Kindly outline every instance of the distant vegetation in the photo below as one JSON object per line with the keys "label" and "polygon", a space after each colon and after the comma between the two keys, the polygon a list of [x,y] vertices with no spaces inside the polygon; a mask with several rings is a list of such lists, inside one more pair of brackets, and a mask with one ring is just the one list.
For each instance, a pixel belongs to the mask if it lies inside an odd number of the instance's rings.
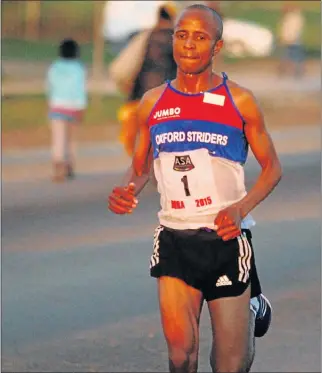
{"label": "distant vegetation", "polygon": [[[52,1],[44,0],[40,1],[39,41],[25,41],[25,29],[26,1],[16,1],[2,0],[2,59],[51,60],[56,54],[57,42],[65,36],[74,37],[83,44],[83,56],[85,61],[90,63],[92,51],[93,27],[93,1]],[[258,23],[276,32],[281,8],[284,1],[223,1],[223,11],[225,16]],[[296,1],[304,10],[307,21],[304,36],[305,45],[309,55],[320,56],[321,34],[320,26],[321,22],[320,7],[320,1]],[[109,63],[113,55],[107,44],[105,55],[105,62]]]}

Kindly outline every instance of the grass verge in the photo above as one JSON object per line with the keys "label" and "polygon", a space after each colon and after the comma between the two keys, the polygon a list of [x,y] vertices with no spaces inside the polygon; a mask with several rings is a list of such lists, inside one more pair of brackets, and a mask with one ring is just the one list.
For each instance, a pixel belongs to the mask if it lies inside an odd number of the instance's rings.
{"label": "grass verge", "polygon": [[[2,99],[2,133],[6,133],[18,130],[28,132],[35,130],[47,125],[47,114],[48,110],[46,97],[43,95],[37,95],[35,96],[10,96]],[[124,101],[123,97],[115,96],[104,96],[102,97],[93,95],[89,97],[89,104],[88,109],[86,112],[83,124],[84,127],[97,126],[106,126],[117,121],[117,111]]]}

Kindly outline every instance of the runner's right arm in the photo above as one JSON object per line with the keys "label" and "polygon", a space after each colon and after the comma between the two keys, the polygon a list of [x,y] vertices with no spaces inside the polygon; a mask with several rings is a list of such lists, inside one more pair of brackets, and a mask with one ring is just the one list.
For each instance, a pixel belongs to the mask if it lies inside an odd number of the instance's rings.
{"label": "runner's right arm", "polygon": [[149,179],[149,173],[152,163],[152,150],[149,129],[147,124],[148,118],[155,102],[151,103],[151,91],[148,91],[142,98],[137,111],[137,117],[139,132],[139,138],[137,146],[132,160],[132,164],[126,176],[124,181],[124,185],[127,185],[132,182],[136,185],[135,195],[139,194],[147,183]]}
{"label": "runner's right arm", "polygon": [[108,199],[108,207],[113,213],[122,214],[131,213],[133,209],[137,206],[138,201],[135,197],[141,192],[149,180],[150,171],[152,163],[152,149],[149,129],[147,122],[154,105],[160,96],[160,92],[161,86],[146,92],[142,98],[138,108],[137,117],[139,125],[139,141],[133,157],[132,163],[124,178],[123,186],[119,186],[114,188]]}

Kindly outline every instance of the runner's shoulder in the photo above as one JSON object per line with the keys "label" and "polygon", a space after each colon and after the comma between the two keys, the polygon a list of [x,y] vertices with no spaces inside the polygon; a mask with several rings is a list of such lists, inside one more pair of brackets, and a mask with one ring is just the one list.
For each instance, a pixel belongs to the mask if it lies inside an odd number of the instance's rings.
{"label": "runner's shoulder", "polygon": [[253,110],[257,111],[258,109],[258,103],[254,94],[251,90],[241,85],[234,81],[228,80],[227,83],[230,92],[232,96],[234,102],[238,109],[241,113],[242,115],[245,114],[249,113],[249,110]]}
{"label": "runner's shoulder", "polygon": [[245,97],[243,98],[253,99],[254,97],[254,96],[253,92],[249,89],[241,85],[234,81],[230,80],[228,80],[227,83],[229,89],[234,99],[236,98]]}
{"label": "runner's shoulder", "polygon": [[164,91],[167,85],[166,83],[151,89],[146,92],[145,93],[142,98],[141,100],[141,104],[150,106],[152,105],[151,109],[159,99]]}
{"label": "runner's shoulder", "polygon": [[166,87],[166,84],[164,84],[147,91],[143,96],[141,99],[138,110],[138,114],[141,122],[145,123],[147,119],[150,115],[152,110],[164,91]]}

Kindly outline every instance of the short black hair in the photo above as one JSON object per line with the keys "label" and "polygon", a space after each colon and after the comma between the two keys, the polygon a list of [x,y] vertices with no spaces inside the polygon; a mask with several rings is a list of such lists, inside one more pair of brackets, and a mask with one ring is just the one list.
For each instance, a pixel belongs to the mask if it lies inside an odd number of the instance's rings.
{"label": "short black hair", "polygon": [[61,58],[70,59],[74,59],[78,58],[80,53],[80,49],[78,44],[75,40],[71,39],[65,39],[60,43],[59,50],[59,55]]}
{"label": "short black hair", "polygon": [[171,16],[165,7],[161,6],[159,10],[159,19],[172,20],[172,17]]}
{"label": "short black hair", "polygon": [[215,10],[205,5],[196,3],[198,4],[193,4],[185,8],[184,11],[186,11],[192,9],[197,9],[209,12],[212,15],[218,26],[218,28],[216,38],[217,40],[221,40],[223,35],[223,21],[221,15]]}

